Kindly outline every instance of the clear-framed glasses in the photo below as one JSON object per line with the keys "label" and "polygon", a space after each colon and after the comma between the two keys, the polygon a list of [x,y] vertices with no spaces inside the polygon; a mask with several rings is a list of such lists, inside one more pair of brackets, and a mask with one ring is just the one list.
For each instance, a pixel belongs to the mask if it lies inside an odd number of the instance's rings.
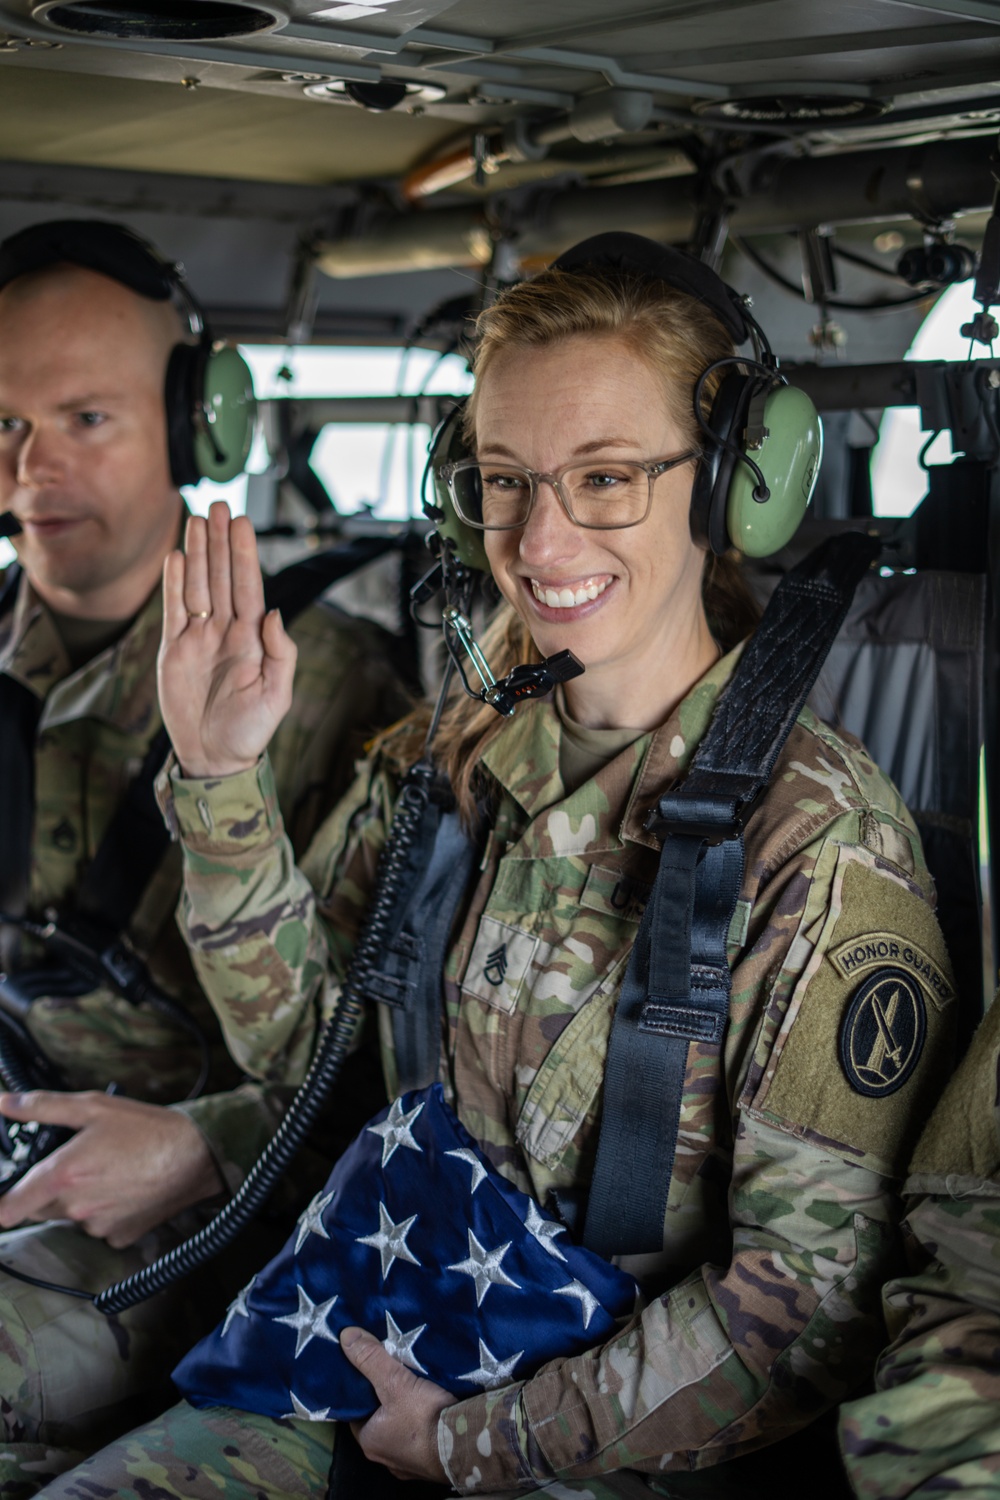
{"label": "clear-framed glasses", "polygon": [[444,465],[437,472],[447,486],[460,520],[477,530],[504,530],[521,528],[528,520],[541,482],[551,484],[571,522],[588,529],[621,529],[642,523],[650,512],[655,480],[665,472],[702,457],[699,449],[693,449],[679,455],[653,461],[597,460],[567,465],[555,473],[542,473],[508,462],[481,463],[473,458]]}

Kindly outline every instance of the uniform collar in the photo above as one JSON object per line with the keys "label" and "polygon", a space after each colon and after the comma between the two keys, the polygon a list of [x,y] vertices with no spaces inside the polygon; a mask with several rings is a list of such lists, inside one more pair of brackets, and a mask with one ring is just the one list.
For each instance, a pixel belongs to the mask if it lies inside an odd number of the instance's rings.
{"label": "uniform collar", "polygon": [[548,854],[595,852],[607,839],[637,843],[659,850],[659,841],[642,827],[647,813],[668,786],[686,769],[710,722],[719,694],[732,675],[744,648],[742,643],[714,664],[696,683],[661,727],[625,748],[585,784],[567,798],[559,771],[560,722],[551,701],[524,704],[483,753],[482,764],[532,819],[553,808],[555,821],[541,840]]}
{"label": "uniform collar", "polygon": [[45,702],[39,729],[84,717],[99,719],[126,733],[143,733],[157,712],[155,664],[162,623],[162,592],[156,587],[125,635],[74,672],[48,610],[23,572],[12,611],[0,622],[0,670],[17,680]]}

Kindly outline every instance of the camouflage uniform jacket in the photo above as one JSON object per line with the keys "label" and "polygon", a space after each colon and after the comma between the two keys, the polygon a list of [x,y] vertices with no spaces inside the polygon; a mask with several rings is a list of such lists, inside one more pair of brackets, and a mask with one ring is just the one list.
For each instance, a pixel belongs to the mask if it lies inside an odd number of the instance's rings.
{"label": "camouflage uniform jacket", "polygon": [[[73,672],[49,612],[22,574],[13,606],[0,620],[0,668],[43,700],[35,743],[35,823],[26,912],[39,919],[47,907],[70,911],[75,890],[121,796],[160,727],[155,668],[163,614],[157,588],[122,639]],[[345,787],[371,728],[395,717],[406,705],[385,655],[384,633],[324,605],[306,610],[292,630],[299,649],[294,701],[272,748],[275,777],[295,847],[301,851]],[[169,1019],[103,988],[76,997],[42,997],[31,1007],[30,1028],[71,1089],[104,1088],[113,1080],[130,1096],[164,1104],[184,1098],[199,1069],[193,1040]],[[254,1084],[236,1088],[241,1077],[225,1050],[221,1032],[199,986],[174,919],[181,878],[180,851],[171,847],[135,910],[128,933],[161,988],[184,1005],[209,1035],[213,1053],[209,1093],[181,1107],[201,1128],[230,1187],[236,1186],[274,1129],[283,1106],[281,1093]],[[42,956],[27,938],[5,965],[37,966]]]}
{"label": "camouflage uniform jacket", "polygon": [[995,1001],[919,1141],[906,1185],[909,1210],[904,1228],[912,1274],[887,1285],[884,1294],[886,1316],[894,1341],[876,1367],[876,1394],[849,1405],[842,1414],[841,1439],[848,1472],[859,1496],[928,1497],[949,1493],[984,1500],[1000,1493],[1000,1003]]}
{"label": "camouflage uniform jacket", "polygon": [[[951,1057],[952,989],[918,837],[898,796],[861,748],[804,713],[791,734],[767,796],[747,828],[745,878],[729,940],[733,980],[730,1022],[723,1046],[691,1045],[661,1254],[636,1264],[651,1300],[606,1346],[549,1365],[531,1379],[446,1408],[439,1426],[440,1456],[462,1493],[506,1491],[609,1471],[703,1468],[782,1436],[846,1395],[871,1369],[883,1336],[878,1293],[895,1264],[898,1209],[893,1189]],[[569,796],[559,780],[559,722],[551,703],[525,705],[482,754],[493,795],[492,826],[478,879],[453,935],[443,992],[441,1076],[462,1120],[509,1179],[544,1202],[552,1188],[586,1188],[594,1161],[610,1017],[657,861],[656,841],[643,830],[644,812],[688,763],[739,653],[733,652],[705,675],[656,734],[640,738]],[[300,1076],[322,1011],[336,1004],[337,983],[368,898],[397,783],[387,751],[369,763],[294,872],[267,776],[232,778],[211,797],[212,833],[195,811],[205,784],[176,782],[173,813],[186,843],[185,921],[203,979],[235,1053],[252,1074]],[[890,974],[896,987],[882,995],[882,1034],[861,991]],[[394,1087],[391,1033],[383,1010],[379,1029],[389,1087]],[[845,1065],[837,1053],[841,1033],[852,1043]]]}

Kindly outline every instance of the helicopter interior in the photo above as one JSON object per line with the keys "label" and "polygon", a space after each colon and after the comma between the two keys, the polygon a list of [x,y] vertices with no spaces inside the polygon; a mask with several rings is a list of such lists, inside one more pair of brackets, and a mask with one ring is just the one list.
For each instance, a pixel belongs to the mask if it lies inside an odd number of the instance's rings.
{"label": "helicopter interior", "polygon": [[[1,236],[48,217],[101,217],[129,223],[183,265],[219,337],[278,350],[283,374],[294,375],[296,352],[315,347],[431,352],[426,377],[389,392],[302,390],[288,377],[262,400],[263,443],[244,500],[274,564],[352,535],[391,535],[392,551],[338,587],[339,596],[396,626],[414,671],[434,669],[409,628],[404,590],[423,572],[418,463],[410,462],[402,508],[345,507],[315,461],[316,443],[357,425],[424,433],[449,410],[470,317],[498,291],[587,235],[613,226],[690,248],[751,298],[790,382],[811,394],[825,421],[827,456],[808,520],[795,544],[754,571],[761,592],[819,535],[844,526],[873,530],[883,539],[882,568],[865,582],[819,687],[820,706],[862,737],[915,811],[943,896],[942,913],[967,1004],[966,1036],[995,985],[996,921],[1000,908],[1000,817],[1000,621],[996,601],[1000,552],[1000,358],[993,359],[1000,291],[1000,4],[987,0],[671,0],[610,6],[597,0],[373,0],[4,0],[0,8]],[[886,514],[872,485],[873,455],[898,410],[919,417],[918,459],[901,514]],[[953,317],[960,357],[906,357],[928,315],[961,286],[968,306]]]}

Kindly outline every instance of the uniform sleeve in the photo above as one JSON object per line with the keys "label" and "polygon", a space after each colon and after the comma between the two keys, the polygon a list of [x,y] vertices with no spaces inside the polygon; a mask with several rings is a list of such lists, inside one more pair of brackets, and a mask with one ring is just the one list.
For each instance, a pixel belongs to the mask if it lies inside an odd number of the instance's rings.
{"label": "uniform sleeve", "polygon": [[198,1129],[230,1194],[235,1193],[242,1184],[248,1172],[273,1136],[287,1106],[289,1090],[248,1083],[224,1093],[205,1096],[170,1106],[174,1110],[187,1116]]}
{"label": "uniform sleeve", "polygon": [[[557,1477],[575,1479],[623,1469],[688,1471],[737,1456],[798,1428],[847,1395],[870,1372],[883,1339],[880,1288],[898,1266],[898,1207],[894,1190],[949,1055],[953,1000],[941,936],[923,891],[875,855],[834,835],[803,851],[760,894],[756,906],[764,917],[735,966],[727,1073],[734,1097],[730,1220],[732,1240],[729,1264],[705,1264],[651,1303],[613,1341],[571,1359],[557,1360],[523,1383],[447,1408],[439,1421],[439,1452],[452,1483],[463,1493],[533,1487]],[[755,988],[757,1025],[739,1063],[740,1021]]]}
{"label": "uniform sleeve", "polygon": [[170,766],[160,780],[161,807],[181,841],[184,855],[184,886],[178,918],[199,979],[219,1021],[233,1059],[249,1076],[277,1083],[298,1083],[305,1074],[321,1018],[336,1009],[339,979],[346,969],[372,885],[391,800],[390,787],[369,762],[319,831],[298,866],[283,823],[267,756],[254,769],[216,780],[184,779]]}
{"label": "uniform sleeve", "polygon": [[982,1500],[1000,1493],[1000,1008],[995,1002],[921,1139],[907,1186],[910,1206],[905,1227],[912,1273],[889,1283],[884,1292],[885,1311],[893,1342],[878,1363],[875,1393],[844,1407],[840,1427],[845,1466],[860,1497],[918,1497],[923,1500],[945,1493]]}

